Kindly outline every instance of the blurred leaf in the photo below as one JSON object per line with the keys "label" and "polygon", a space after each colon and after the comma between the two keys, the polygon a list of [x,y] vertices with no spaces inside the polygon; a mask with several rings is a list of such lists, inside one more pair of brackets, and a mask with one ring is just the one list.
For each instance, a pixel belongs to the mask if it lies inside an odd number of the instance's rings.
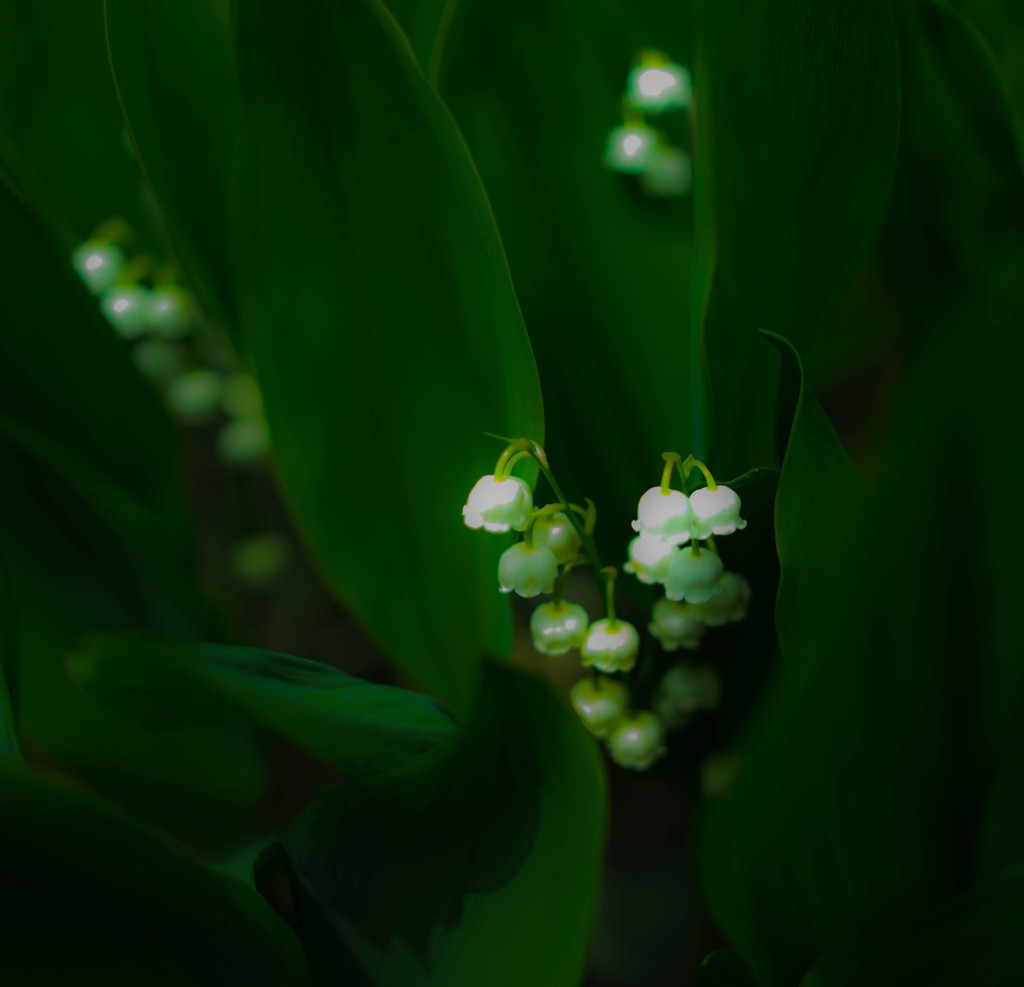
{"label": "blurred leaf", "polygon": [[731,950],[719,949],[705,957],[697,972],[697,987],[757,987],[758,982],[741,956]]}
{"label": "blurred leaf", "polygon": [[459,511],[478,477],[491,471],[500,450],[482,431],[542,439],[542,410],[534,363],[490,209],[465,145],[444,108],[425,82],[396,26],[375,0],[295,6],[260,0],[240,7],[238,21],[246,126],[239,232],[244,327],[264,395],[282,486],[309,546],[329,582],[400,667],[458,712],[467,711],[477,685],[480,649],[503,655],[511,645],[507,603],[496,591],[496,562],[506,541],[466,529]]}
{"label": "blurred leaf", "polygon": [[0,318],[7,328],[0,336],[0,411],[61,443],[91,463],[144,504],[153,506],[164,498],[175,446],[174,432],[158,398],[132,364],[129,350],[102,318],[97,305],[73,272],[67,257],[60,252],[36,216],[6,184],[0,183],[0,225],[5,232],[0,253]]}
{"label": "blurred leaf", "polygon": [[715,467],[727,473],[742,470],[766,453],[769,436],[769,409],[775,382],[756,329],[786,333],[808,358],[815,353],[836,298],[877,231],[886,208],[898,149],[900,109],[900,60],[892,15],[887,0],[839,0],[833,3],[720,0],[703,6],[700,56],[704,91],[697,90],[698,143],[708,143],[714,181],[712,213],[717,235],[718,260],[707,334],[716,410]]}
{"label": "blurred leaf", "polygon": [[780,576],[776,608],[776,630],[784,659],[795,662],[801,621],[820,612],[840,591],[845,574],[833,562],[856,533],[854,523],[861,507],[862,482],[814,395],[808,391],[803,365],[798,352],[788,340],[776,333],[761,333],[778,348],[781,357],[778,426],[788,437],[776,444],[784,455],[775,504],[775,527]]}
{"label": "blurred leaf", "polygon": [[902,987],[908,984],[927,984],[931,987],[1005,987],[1024,981],[1024,865],[1003,871],[942,906],[884,927],[868,927],[851,935],[828,950],[801,982],[801,987]]}
{"label": "blurred leaf", "polygon": [[237,107],[233,59],[225,16],[206,0],[103,0],[110,60],[130,137],[177,248],[177,255],[191,272],[193,286],[207,302],[212,314],[237,343],[234,285],[230,259],[230,205],[236,145]]}
{"label": "blurred leaf", "polygon": [[[65,254],[88,236],[95,226],[114,215],[122,216],[148,244],[161,242],[159,225],[127,140],[106,51],[102,4],[96,0],[35,0],[31,3],[0,0],[0,133],[18,150],[18,175],[33,185],[32,204],[42,212]],[[39,189],[46,189],[47,209],[39,200]]]}
{"label": "blurred leaf", "polygon": [[7,910],[0,931],[5,973],[20,983],[58,982],[68,979],[92,985],[267,983],[275,986],[306,983],[302,955],[288,927],[259,896],[241,882],[207,870],[170,843],[150,833],[87,794],[21,769],[0,764],[0,867],[7,895],[18,906]]}
{"label": "blurred leaf", "polygon": [[[634,177],[612,173],[602,163],[608,135],[621,122],[621,102],[631,64],[642,48],[659,47],[676,61],[690,66],[692,5],[668,0],[632,5],[565,0],[528,0],[514,4],[461,0],[453,5],[439,66],[439,89],[465,135],[493,204],[537,358],[545,402],[549,459],[571,498],[594,497],[602,516],[595,533],[603,555],[620,555],[639,495],[661,475],[660,451],[692,449],[690,303],[692,208],[689,197],[661,199],[645,195]],[[690,150],[689,117],[681,112],[666,114],[656,122],[672,145]],[[417,23],[402,19],[416,42],[421,37]],[[433,7],[414,5],[420,17]],[[418,47],[424,63],[436,61]]]}
{"label": "blurred leaf", "polygon": [[397,688],[362,681],[321,663],[251,648],[169,642],[137,636],[104,636],[85,641],[69,659],[72,674],[93,698],[116,715],[145,729],[165,729],[201,723],[242,724],[272,729],[343,771],[362,776],[395,769],[417,758],[455,733],[451,719],[429,698]]}
{"label": "blurred leaf", "polygon": [[569,709],[540,683],[517,672],[486,663],[481,702],[458,745],[374,785],[343,784],[327,791],[306,810],[283,839],[301,930],[315,982],[402,987],[421,985],[517,987],[529,983],[573,987],[581,981],[597,889],[605,819],[603,777],[598,750]]}
{"label": "blurred leaf", "polygon": [[5,566],[0,558],[0,760],[7,758],[19,759],[22,755],[17,733],[12,705],[12,693],[17,674],[17,616],[13,593]]}

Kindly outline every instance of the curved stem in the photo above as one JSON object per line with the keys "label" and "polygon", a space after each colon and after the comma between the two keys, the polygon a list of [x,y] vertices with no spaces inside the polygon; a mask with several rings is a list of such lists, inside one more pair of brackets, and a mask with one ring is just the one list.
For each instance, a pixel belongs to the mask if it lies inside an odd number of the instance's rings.
{"label": "curved stem", "polygon": [[562,595],[567,578],[569,573],[575,566],[588,561],[586,556],[580,555],[569,559],[564,563],[556,581],[552,600],[553,608],[558,609],[562,602]]}
{"label": "curved stem", "polygon": [[661,495],[666,496],[670,493],[671,489],[670,481],[673,467],[679,463],[681,458],[679,454],[674,452],[663,452],[662,456],[664,464],[660,488]]}

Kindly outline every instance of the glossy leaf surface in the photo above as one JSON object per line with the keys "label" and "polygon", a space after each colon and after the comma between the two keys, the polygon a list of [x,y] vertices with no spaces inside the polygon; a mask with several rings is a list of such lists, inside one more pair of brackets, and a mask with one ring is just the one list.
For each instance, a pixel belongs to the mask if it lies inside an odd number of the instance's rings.
{"label": "glossy leaf surface", "polygon": [[432,984],[467,987],[485,982],[501,987],[541,982],[552,987],[575,987],[581,979],[595,901],[605,816],[602,768],[596,747],[570,710],[541,684],[514,671],[487,664],[480,707],[457,746],[378,785],[341,785],[327,791],[306,810],[283,840],[303,938],[315,982],[402,987]]}
{"label": "glossy leaf surface", "polygon": [[0,927],[5,972],[19,982],[60,982],[68,978],[87,983],[183,985],[237,983],[282,987],[307,982],[301,953],[288,927],[256,893],[239,881],[209,871],[166,840],[157,837],[88,794],[14,766],[0,765],[0,868],[8,894],[19,906],[8,910]]}
{"label": "glossy leaf surface", "polygon": [[132,636],[96,638],[86,642],[69,660],[74,676],[93,698],[116,715],[146,729],[163,729],[196,724],[244,724],[272,729],[343,771],[362,777],[396,768],[412,761],[455,733],[451,719],[429,698],[392,687],[365,682],[321,663],[255,649],[220,645],[176,643]]}
{"label": "glossy leaf surface", "polygon": [[540,393],[531,351],[488,203],[467,150],[451,119],[421,74],[398,28],[375,0],[312,3],[301,7],[261,0],[239,7],[238,24],[246,125],[238,242],[246,338],[263,390],[282,486],[307,543],[330,584],[404,671],[458,711],[467,710],[477,685],[480,649],[502,655],[509,647],[507,604],[497,593],[496,560],[507,541],[465,528],[460,509],[477,478],[491,472],[501,447],[482,432],[543,439]]}

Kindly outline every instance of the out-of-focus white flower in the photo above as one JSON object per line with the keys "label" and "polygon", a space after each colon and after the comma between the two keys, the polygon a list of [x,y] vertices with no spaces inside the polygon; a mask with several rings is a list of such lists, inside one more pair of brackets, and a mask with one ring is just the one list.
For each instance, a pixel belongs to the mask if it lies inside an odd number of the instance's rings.
{"label": "out-of-focus white flower", "polygon": [[505,533],[512,529],[523,532],[529,523],[529,515],[532,508],[532,492],[528,484],[517,477],[511,476],[498,480],[492,474],[479,479],[472,489],[462,510],[464,521],[468,527],[495,533]]}
{"label": "out-of-focus white flower", "polygon": [[642,582],[646,584],[663,583],[667,577],[669,561],[675,549],[671,543],[640,535],[631,540],[628,549],[629,560],[622,566],[624,571],[633,574]]}
{"label": "out-of-focus white flower", "polygon": [[642,125],[616,127],[610,133],[607,141],[604,160],[607,167],[614,171],[635,174],[643,173],[648,168],[657,145],[657,137],[652,129]]}
{"label": "out-of-focus white flower", "polygon": [[719,485],[714,491],[708,488],[697,489],[690,496],[690,506],[693,518],[691,533],[694,537],[703,539],[713,535],[727,535],[746,527],[747,522],[740,517],[741,502],[738,496],[731,488]]}
{"label": "out-of-focus white flower", "polygon": [[722,591],[718,581],[723,571],[723,565],[718,555],[708,549],[700,548],[692,548],[676,552],[670,560],[668,574],[665,585],[667,598],[672,601],[686,601],[690,603],[702,603]]}
{"label": "out-of-focus white flower", "polygon": [[628,76],[626,99],[636,109],[650,113],[657,113],[676,108],[688,108],[692,101],[692,83],[689,71],[681,65],[669,63],[658,65],[636,66]]}
{"label": "out-of-focus white flower", "polygon": [[552,601],[538,605],[530,617],[530,628],[533,645],[538,652],[549,655],[559,655],[581,646],[585,638],[590,617],[582,606],[561,600],[557,605]]}
{"label": "out-of-focus white flower", "polygon": [[101,296],[100,307],[107,320],[124,339],[134,339],[146,332],[149,326],[150,304],[150,289],[141,286],[114,287]]}
{"label": "out-of-focus white flower", "polygon": [[719,678],[714,670],[705,666],[694,666],[684,662],[676,665],[667,672],[656,690],[652,705],[653,709],[666,723],[670,729],[685,722],[695,712],[703,709],[710,710],[716,708],[719,702],[721,690]]}
{"label": "out-of-focus white flower", "polygon": [[652,487],[644,493],[638,504],[637,519],[632,522],[632,529],[648,540],[659,540],[671,545],[683,544],[689,540],[692,516],[688,497],[682,491],[672,490],[662,493],[661,487]]}
{"label": "out-of-focus white flower", "polygon": [[702,603],[691,605],[690,611],[694,619],[707,626],[718,626],[743,620],[746,616],[751,596],[751,589],[746,579],[737,573],[724,572],[719,580],[720,592]]}
{"label": "out-of-focus white flower", "polygon": [[182,374],[171,381],[166,393],[166,399],[173,412],[182,419],[188,422],[197,424],[209,420],[215,413],[220,400],[223,378],[214,371],[206,369],[195,369]]}
{"label": "out-of-focus white flower", "polygon": [[582,544],[580,537],[566,514],[562,512],[539,516],[533,527],[533,539],[535,543],[545,546],[552,551],[559,563],[563,563],[580,552]]}
{"label": "out-of-focus white flower", "polygon": [[640,711],[631,717],[623,718],[612,731],[608,739],[608,750],[613,761],[620,766],[637,770],[646,770],[660,757],[665,753],[664,738],[665,730],[664,725],[658,716],[648,711]]}
{"label": "out-of-focus white flower", "polygon": [[590,675],[574,684],[570,691],[571,702],[584,725],[590,732],[599,737],[606,736],[627,713],[629,706],[629,691],[623,683],[605,676],[599,676],[596,685]]}
{"label": "out-of-focus white flower", "polygon": [[498,574],[501,593],[515,592],[525,598],[531,598],[541,594],[552,592],[557,572],[557,561],[550,550],[542,546],[519,542],[505,551],[499,559]]}
{"label": "out-of-focus white flower", "polygon": [[652,606],[652,620],[647,627],[651,635],[658,639],[665,651],[672,652],[680,648],[691,649],[697,648],[706,628],[694,615],[695,607],[691,604],[671,600],[663,596]]}
{"label": "out-of-focus white flower", "polygon": [[692,165],[690,156],[680,148],[661,147],[652,155],[648,168],[641,176],[640,181],[643,188],[649,195],[659,198],[673,198],[682,196],[688,193],[692,186]]}
{"label": "out-of-focus white flower", "polygon": [[73,252],[71,259],[72,265],[92,294],[99,295],[113,287],[119,274],[125,263],[125,253],[119,245],[108,239],[91,239],[79,245]]}
{"label": "out-of-focus white flower", "polygon": [[154,332],[165,338],[174,339],[180,338],[186,334],[193,309],[192,297],[187,290],[178,285],[157,286],[152,291],[150,297],[149,324]]}
{"label": "out-of-focus white flower", "polygon": [[583,666],[592,666],[603,672],[610,673],[621,671],[629,671],[634,665],[639,649],[639,634],[633,625],[623,620],[606,618],[591,623],[585,640],[580,649]]}

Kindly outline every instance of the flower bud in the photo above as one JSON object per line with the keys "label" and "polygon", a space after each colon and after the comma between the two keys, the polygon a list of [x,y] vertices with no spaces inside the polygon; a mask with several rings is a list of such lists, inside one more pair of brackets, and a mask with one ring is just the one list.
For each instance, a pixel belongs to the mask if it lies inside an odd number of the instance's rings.
{"label": "flower bud", "polygon": [[670,727],[684,723],[692,713],[702,709],[710,710],[716,708],[720,698],[721,686],[716,672],[708,667],[680,663],[671,668],[664,676],[656,691],[652,705],[654,710]]}
{"label": "flower bud", "polygon": [[694,616],[695,607],[689,603],[673,601],[663,596],[652,606],[652,620],[648,627],[649,632],[659,641],[666,652],[672,652],[680,648],[693,649],[697,648],[706,629],[702,623]]}
{"label": "flower bud", "polygon": [[647,711],[641,711],[631,717],[623,719],[612,731],[608,740],[608,750],[613,761],[620,766],[637,770],[646,770],[660,757],[665,753],[664,740],[664,725],[656,715]]}
{"label": "flower bud", "polygon": [[634,538],[630,543],[628,550],[629,560],[623,566],[623,571],[633,574],[644,584],[663,583],[667,577],[669,561],[675,549],[672,544],[650,537],[645,537],[641,535]]}
{"label": "flower bud", "polygon": [[690,157],[685,151],[677,148],[661,148],[653,154],[648,168],[640,178],[641,185],[648,194],[657,198],[673,198],[683,196],[690,191],[692,184],[692,165]]}
{"label": "flower bud", "polygon": [[505,551],[499,559],[498,575],[501,592],[508,593],[513,591],[525,598],[531,598],[541,594],[552,592],[557,572],[557,561],[550,550],[542,546],[519,542]]}
{"label": "flower bud", "polygon": [[192,312],[192,298],[188,291],[179,285],[155,287],[150,295],[149,323],[154,332],[166,339],[178,339],[185,335]]}
{"label": "flower bud", "polygon": [[171,409],[180,418],[192,424],[200,424],[209,420],[215,415],[220,398],[222,385],[222,377],[214,371],[200,368],[189,371],[175,378],[170,384],[166,393],[166,400]]}
{"label": "flower bud", "polygon": [[541,604],[533,611],[530,620],[530,628],[533,645],[538,652],[549,655],[559,655],[581,646],[585,638],[589,621],[589,616],[583,607],[563,601],[556,604],[552,601]]}
{"label": "flower bud", "polygon": [[581,540],[567,515],[561,511],[538,517],[533,528],[533,541],[550,549],[560,564],[579,553],[582,546]]}
{"label": "flower bud", "polygon": [[114,286],[118,275],[125,263],[125,255],[123,249],[111,240],[103,239],[91,239],[78,246],[72,254],[71,261],[74,268],[92,294],[99,295]]}
{"label": "flower bud", "polygon": [[705,487],[694,491],[690,497],[690,506],[693,518],[691,533],[693,537],[703,539],[713,535],[726,535],[745,528],[747,522],[740,517],[741,502],[738,496],[730,487],[719,486],[714,490]]}
{"label": "flower bud", "polygon": [[499,481],[492,475],[487,475],[478,480],[469,495],[462,511],[465,524],[469,527],[495,533],[504,533],[512,529],[523,532],[529,523],[529,515],[532,508],[532,491],[526,482],[512,475]]}
{"label": "flower bud", "polygon": [[719,579],[720,592],[702,603],[690,606],[690,611],[693,619],[707,626],[717,626],[742,621],[746,616],[751,596],[751,589],[746,579],[741,575],[725,571]]}
{"label": "flower bud", "polygon": [[646,491],[638,503],[638,517],[632,523],[633,530],[640,533],[646,539],[660,540],[670,545],[683,544],[690,539],[691,516],[689,500],[683,491],[671,490],[663,494],[660,487],[653,487]]}
{"label": "flower bud", "polygon": [[702,603],[721,591],[719,579],[723,571],[723,565],[717,554],[705,548],[696,548],[696,553],[692,548],[676,552],[670,561],[666,584],[666,597],[672,601],[684,600],[690,603]]}
{"label": "flower bud", "polygon": [[617,619],[613,620],[606,618],[591,623],[585,640],[580,649],[583,666],[592,666],[603,672],[612,673],[619,671],[629,671],[634,665],[639,649],[639,635],[633,624]]}
{"label": "flower bud", "polygon": [[592,733],[599,737],[606,736],[627,713],[629,706],[629,690],[623,683],[605,676],[599,676],[597,684],[589,676],[576,682],[570,691],[570,700],[585,727]]}
{"label": "flower bud", "polygon": [[605,154],[605,164],[611,170],[624,173],[638,174],[645,171],[657,146],[657,139],[653,130],[643,125],[637,126],[622,126],[614,128],[608,136]]}
{"label": "flower bud", "polygon": [[149,324],[150,304],[150,289],[140,286],[116,287],[101,295],[100,308],[108,321],[123,338],[129,340],[134,339],[146,332]]}

